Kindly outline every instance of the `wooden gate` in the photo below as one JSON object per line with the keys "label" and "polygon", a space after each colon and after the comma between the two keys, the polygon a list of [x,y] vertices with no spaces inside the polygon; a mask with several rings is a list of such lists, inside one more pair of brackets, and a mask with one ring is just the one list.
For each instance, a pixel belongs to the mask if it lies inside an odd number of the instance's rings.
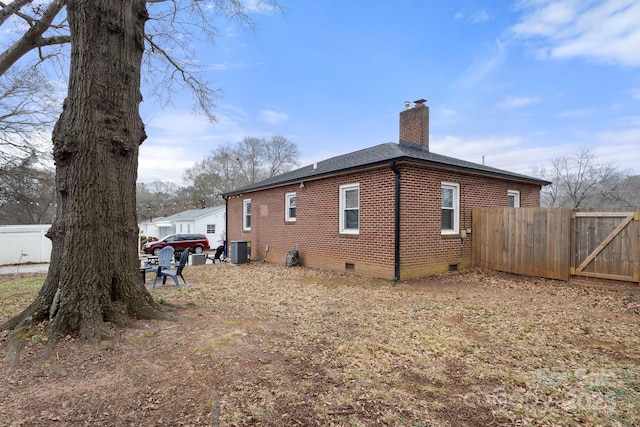
{"label": "wooden gate", "polygon": [[576,276],[625,281],[640,282],[640,212],[589,212],[558,208],[474,208],[472,215],[472,254],[474,266],[520,274],[566,280],[572,275]]}
{"label": "wooden gate", "polygon": [[571,275],[604,279],[639,282],[640,278],[640,236],[640,212],[573,212],[572,217],[572,250]]}

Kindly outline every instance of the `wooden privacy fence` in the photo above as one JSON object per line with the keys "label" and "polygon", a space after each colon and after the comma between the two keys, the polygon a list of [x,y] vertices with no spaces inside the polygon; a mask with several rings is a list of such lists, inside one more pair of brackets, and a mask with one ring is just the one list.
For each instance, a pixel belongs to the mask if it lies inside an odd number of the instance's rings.
{"label": "wooden privacy fence", "polygon": [[472,214],[472,255],[475,266],[520,274],[564,280],[568,280],[572,275],[603,279],[640,282],[640,212],[592,212],[573,210],[565,208],[474,208]]}

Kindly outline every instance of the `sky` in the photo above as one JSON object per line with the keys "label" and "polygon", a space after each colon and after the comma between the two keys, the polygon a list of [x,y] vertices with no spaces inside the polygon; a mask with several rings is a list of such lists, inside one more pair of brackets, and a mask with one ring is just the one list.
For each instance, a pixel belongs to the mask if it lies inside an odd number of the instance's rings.
{"label": "sky", "polygon": [[285,12],[251,14],[256,24],[254,32],[224,22],[218,29],[220,34],[213,47],[199,48],[198,60],[210,81],[222,91],[215,110],[216,124],[194,113],[188,93],[178,95],[171,106],[162,108],[152,101],[142,102],[141,111],[148,135],[140,150],[138,182],[171,181],[183,186],[182,173],[223,145],[236,143],[247,136],[267,137],[280,134],[298,145],[300,166],[387,142],[398,142],[399,114],[405,102],[425,98],[430,109],[430,151],[523,174],[534,175],[534,167],[548,169],[552,159],[576,154],[582,146],[590,149],[600,164],[610,164],[629,174],[640,174],[640,3],[636,0],[532,0],[510,1],[457,0],[445,1],[403,0],[388,1],[340,0],[305,1],[281,0]]}

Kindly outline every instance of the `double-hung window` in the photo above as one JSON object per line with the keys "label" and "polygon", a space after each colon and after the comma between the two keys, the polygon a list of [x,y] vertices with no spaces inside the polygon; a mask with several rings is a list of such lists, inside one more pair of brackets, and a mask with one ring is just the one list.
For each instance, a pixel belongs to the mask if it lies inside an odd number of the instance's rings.
{"label": "double-hung window", "polygon": [[459,184],[444,182],[441,185],[441,234],[459,234]]}
{"label": "double-hung window", "polygon": [[285,221],[296,221],[296,192],[290,193],[285,193]]}
{"label": "double-hung window", "polygon": [[351,234],[359,234],[359,184],[340,185],[340,199],[339,203],[340,217],[340,222],[339,227],[340,233]]}
{"label": "double-hung window", "polygon": [[251,199],[247,199],[243,200],[243,230],[247,231],[251,230]]}
{"label": "double-hung window", "polygon": [[508,190],[508,207],[512,207],[516,208],[520,207],[520,192],[517,190]]}

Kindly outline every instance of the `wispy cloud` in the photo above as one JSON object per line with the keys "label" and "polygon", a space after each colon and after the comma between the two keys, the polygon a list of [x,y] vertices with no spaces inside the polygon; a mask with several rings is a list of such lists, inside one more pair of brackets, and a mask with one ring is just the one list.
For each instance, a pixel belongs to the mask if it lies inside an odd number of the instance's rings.
{"label": "wispy cloud", "polygon": [[270,14],[276,12],[279,8],[271,4],[267,1],[263,0],[244,0],[243,4],[246,10],[250,12],[262,14]]}
{"label": "wispy cloud", "polygon": [[575,109],[573,110],[566,110],[552,115],[551,117],[556,118],[578,118],[583,117],[589,115],[593,113],[593,110],[589,109]]}
{"label": "wispy cloud", "polygon": [[205,117],[178,110],[164,110],[160,113],[145,119],[145,125],[148,136],[147,140],[140,147],[138,182],[150,182],[155,180],[168,181],[182,184],[182,174],[185,169],[193,166],[195,162],[202,160],[208,152],[226,144],[240,141],[243,137],[257,133],[247,129],[243,125],[248,119],[247,114],[242,110],[226,104],[221,104],[216,114],[217,121],[212,125]]}
{"label": "wispy cloud", "polygon": [[640,87],[636,87],[629,90],[628,92],[634,99],[639,100],[640,100]]}
{"label": "wispy cloud", "polygon": [[477,163],[482,163],[483,157],[488,156],[494,157],[500,153],[516,151],[521,143],[521,139],[517,137],[485,136],[487,137],[464,137],[449,135],[443,136],[435,136],[431,139],[430,146],[430,150],[437,153]]}
{"label": "wispy cloud", "polygon": [[606,0],[597,2],[592,0],[523,0],[518,3],[518,8],[523,11],[522,19],[510,29],[517,37],[531,39],[536,47],[539,59],[565,59],[583,57],[596,62],[635,67],[640,66],[640,24],[640,3],[636,0]]}
{"label": "wispy cloud", "polygon": [[289,116],[285,113],[281,113],[270,110],[264,110],[259,113],[259,120],[265,123],[270,124],[277,124],[287,120]]}
{"label": "wispy cloud", "polygon": [[501,136],[494,135],[465,137],[448,135],[443,137],[433,136],[430,146],[433,152],[497,168],[527,175],[531,175],[534,166],[545,165],[549,159],[556,157],[564,153],[565,147],[558,146],[548,147],[537,146],[525,138],[505,135]]}
{"label": "wispy cloud", "polygon": [[456,84],[463,87],[475,86],[479,82],[504,60],[506,43],[496,39],[494,44],[490,45],[486,45],[484,51],[475,56],[473,64],[466,70]]}
{"label": "wispy cloud", "polygon": [[538,101],[538,100],[534,98],[520,97],[508,97],[498,104],[499,108],[508,109],[520,108],[529,105]]}
{"label": "wispy cloud", "polygon": [[[189,157],[185,151],[180,145],[176,145],[175,140],[173,145],[144,144],[140,147],[140,151],[138,167],[138,182],[148,182],[158,181],[173,182],[177,184],[182,184],[182,173],[188,168],[192,167],[196,161],[201,159],[194,159]],[[167,159],[171,159],[170,163]]]}
{"label": "wispy cloud", "polygon": [[617,125],[621,127],[621,128],[625,128],[627,127],[640,129],[640,115],[634,115],[632,116],[628,116],[622,117],[617,120]]}
{"label": "wispy cloud", "polygon": [[221,63],[217,63],[209,64],[207,67],[211,70],[220,71],[231,70],[235,70],[245,68],[247,67],[247,64],[243,62],[225,62]]}
{"label": "wispy cloud", "polygon": [[160,135],[173,134],[181,134],[191,138],[197,135],[210,131],[211,125],[204,117],[198,116],[187,112],[170,110],[172,111],[164,111],[149,119],[145,118],[145,125],[148,130],[156,130]]}
{"label": "wispy cloud", "polygon": [[454,15],[454,19],[462,20],[464,19],[468,20],[473,23],[479,23],[487,21],[491,19],[491,15],[484,10],[478,10],[468,14],[466,14],[463,12],[456,12]]}
{"label": "wispy cloud", "polygon": [[[281,9],[279,8],[281,7],[275,6],[268,1],[262,0],[240,0],[238,3],[245,13],[271,14]],[[213,2],[204,4],[204,8],[212,11],[219,12],[220,5],[216,2]],[[236,8],[230,6],[228,12],[230,15],[234,15],[236,12]],[[231,3],[236,3],[234,2],[228,2]]]}
{"label": "wispy cloud", "polygon": [[445,107],[439,109],[439,112],[442,116],[447,117],[453,117],[458,115],[457,111],[453,109]]}
{"label": "wispy cloud", "polygon": [[492,17],[484,10],[474,12],[470,17],[470,20],[475,23],[478,23],[487,21]]}
{"label": "wispy cloud", "polygon": [[[640,137],[640,128],[626,128],[624,129],[610,130],[601,132],[595,135],[593,142],[594,151],[599,161],[603,163],[609,163],[624,171],[637,170],[637,165],[640,164],[640,152],[637,148]],[[620,157],[620,153],[626,154]]]}

